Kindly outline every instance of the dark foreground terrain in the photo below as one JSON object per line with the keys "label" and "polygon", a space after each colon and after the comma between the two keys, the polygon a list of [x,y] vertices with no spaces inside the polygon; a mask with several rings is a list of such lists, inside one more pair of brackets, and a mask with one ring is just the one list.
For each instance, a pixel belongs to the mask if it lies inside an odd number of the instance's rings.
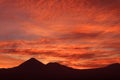
{"label": "dark foreground terrain", "polygon": [[34,58],[32,58],[28,60],[17,67],[12,68],[8,69],[0,69],[0,80],[120,80],[120,64],[116,63],[117,64],[112,64],[106,67],[102,68],[93,69],[81,70],[74,69],[61,65],[57,63],[49,63],[46,65],[45,65]]}

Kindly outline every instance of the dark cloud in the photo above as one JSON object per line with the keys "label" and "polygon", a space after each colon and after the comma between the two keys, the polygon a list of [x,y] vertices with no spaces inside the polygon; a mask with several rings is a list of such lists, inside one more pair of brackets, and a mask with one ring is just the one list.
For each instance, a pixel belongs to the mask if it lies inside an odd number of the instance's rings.
{"label": "dark cloud", "polygon": [[[97,56],[93,53],[85,53],[81,54],[76,54],[70,55],[70,57],[76,60],[85,59],[91,59],[96,57]],[[68,56],[68,58],[69,58],[69,57]]]}
{"label": "dark cloud", "polygon": [[73,32],[75,33],[70,33],[62,35],[61,38],[64,39],[79,39],[77,40],[82,39],[90,39],[98,37],[101,33],[102,32],[89,33],[85,32],[87,33],[82,33],[78,32],[80,33]]}
{"label": "dark cloud", "polygon": [[105,8],[109,9],[107,8],[111,9],[115,9],[120,7],[119,2],[120,4],[120,0],[90,0],[92,1],[87,0],[89,5],[90,3],[92,7],[93,6],[100,8],[100,7],[105,9]]}

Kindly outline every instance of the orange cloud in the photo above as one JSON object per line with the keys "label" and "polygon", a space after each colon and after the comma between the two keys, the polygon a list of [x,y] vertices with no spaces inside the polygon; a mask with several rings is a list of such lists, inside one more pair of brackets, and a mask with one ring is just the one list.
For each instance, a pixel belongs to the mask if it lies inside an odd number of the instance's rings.
{"label": "orange cloud", "polygon": [[[2,61],[0,67],[9,67],[15,65],[16,65],[29,58],[30,57],[35,57],[42,61],[46,63],[53,61],[58,62],[62,64],[76,68],[90,68],[101,67],[108,64],[118,62],[120,62],[119,57],[120,57],[119,53],[120,43],[119,39],[120,31],[119,33],[120,27],[119,29],[120,23],[119,25],[120,17],[120,9],[119,11],[120,5],[120,0],[85,0],[19,0],[13,1],[1,0],[0,3],[0,10],[2,11],[0,14],[0,41],[1,39],[0,46],[0,60]],[[7,61],[8,58],[10,63],[6,65],[5,59]],[[13,60],[15,61],[13,64]],[[97,63],[102,63],[100,64]]]}

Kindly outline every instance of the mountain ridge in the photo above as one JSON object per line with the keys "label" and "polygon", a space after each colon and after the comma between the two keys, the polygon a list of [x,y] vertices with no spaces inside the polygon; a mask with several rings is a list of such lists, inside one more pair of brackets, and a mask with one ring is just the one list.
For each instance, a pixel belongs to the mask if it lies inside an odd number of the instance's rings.
{"label": "mountain ridge", "polygon": [[32,58],[28,60],[16,67],[8,69],[0,69],[0,79],[3,80],[91,80],[89,79],[94,80],[120,80],[120,64],[118,63],[112,64],[108,66],[101,68],[84,70],[74,69],[60,64],[55,62],[56,63],[50,63],[46,64],[46,65],[34,58]]}
{"label": "mountain ridge", "polygon": [[[37,63],[40,63],[41,65],[48,66],[51,65],[51,66],[54,65],[54,66],[64,66],[64,67],[72,68],[73,70],[75,68],[70,67],[60,64],[56,62],[49,62],[49,63],[45,64],[36,59],[36,58],[31,58],[25,61],[26,61],[19,65],[17,67],[22,65],[23,64],[27,62],[37,62]],[[100,67],[100,68],[106,68],[106,67],[116,67],[116,66],[119,66],[120,67],[120,63],[113,63],[103,67]],[[77,70],[85,70],[85,69],[77,69]],[[92,68],[92,69],[99,69],[99,68]],[[34,65],[34,63],[30,65]],[[87,69],[86,70],[87,70]]]}

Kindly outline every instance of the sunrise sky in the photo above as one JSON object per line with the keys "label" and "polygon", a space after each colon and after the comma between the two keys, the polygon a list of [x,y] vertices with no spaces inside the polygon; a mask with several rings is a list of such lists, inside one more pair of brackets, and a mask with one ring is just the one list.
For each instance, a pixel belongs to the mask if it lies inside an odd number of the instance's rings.
{"label": "sunrise sky", "polygon": [[91,68],[101,67],[114,63],[120,63],[120,0],[0,0],[0,68],[4,68],[13,67],[18,65],[30,58],[34,57],[46,64],[46,63],[51,62],[57,62],[71,67],[80,69]]}

